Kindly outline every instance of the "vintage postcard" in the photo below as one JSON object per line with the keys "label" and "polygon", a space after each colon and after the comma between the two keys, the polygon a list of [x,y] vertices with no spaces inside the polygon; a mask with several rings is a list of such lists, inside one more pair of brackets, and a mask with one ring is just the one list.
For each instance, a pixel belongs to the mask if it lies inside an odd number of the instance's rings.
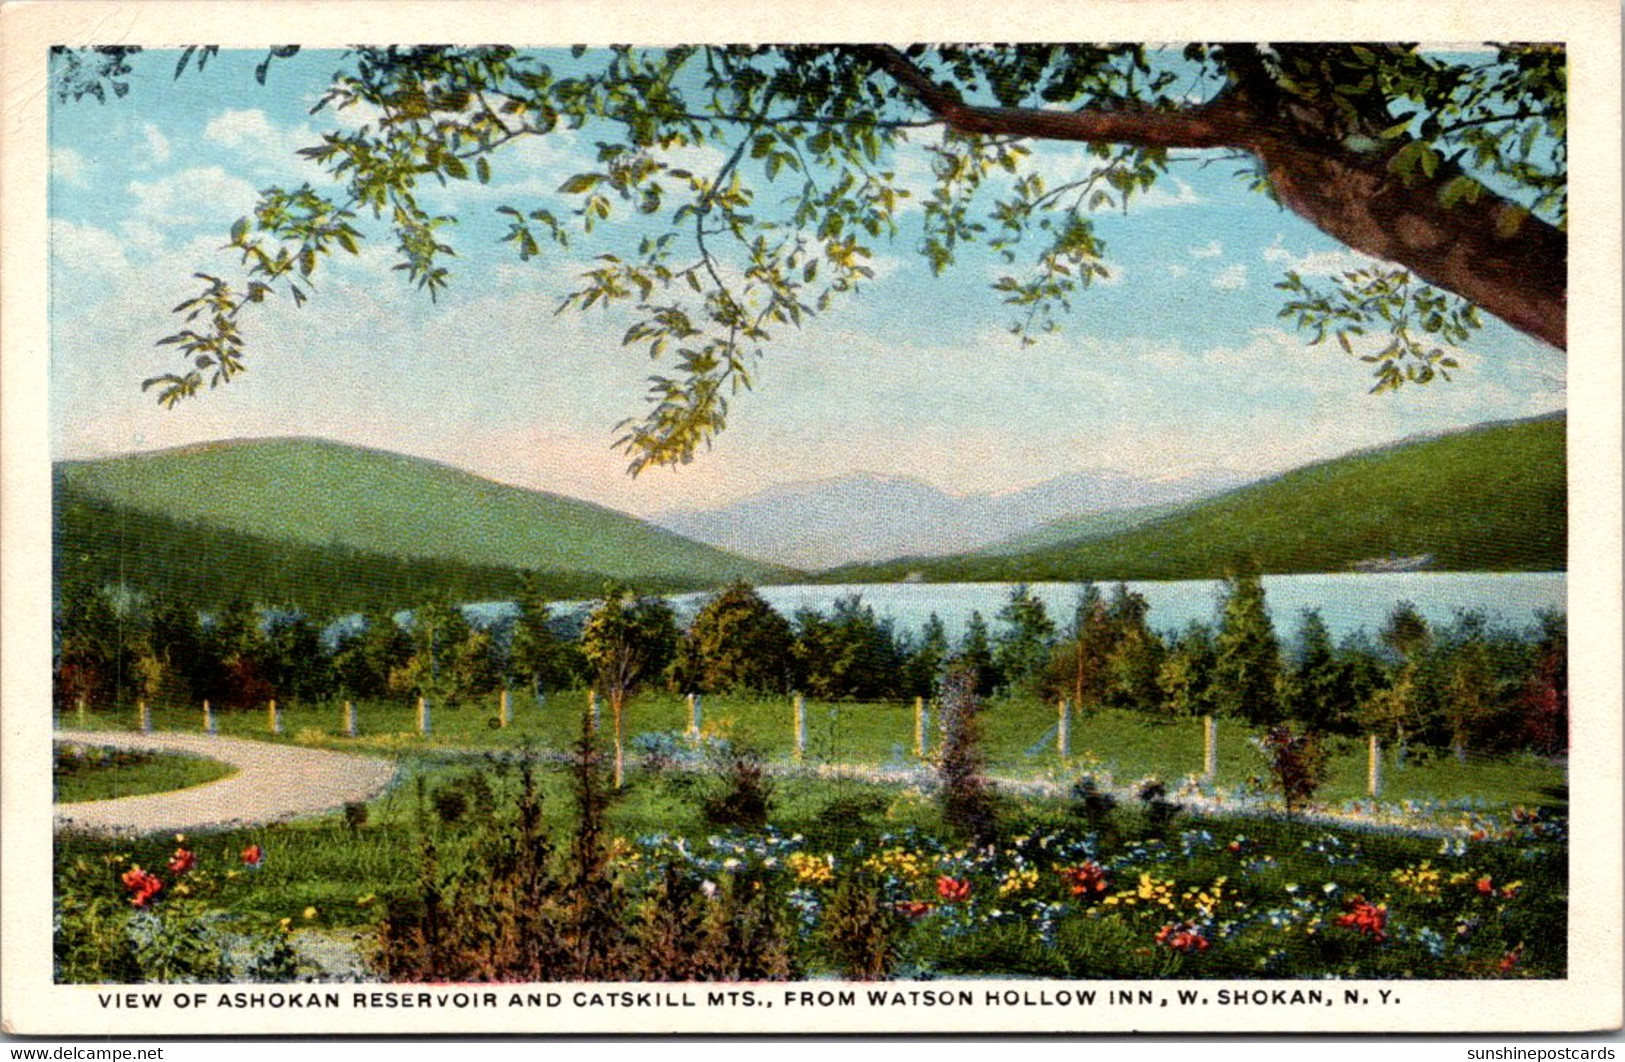
{"label": "vintage postcard", "polygon": [[4,1024],[8,1034],[1329,1031],[1576,1032],[1621,1024],[1619,9],[1612,3],[1115,3],[960,5],[337,3],[43,3],[0,8],[3,72]]}

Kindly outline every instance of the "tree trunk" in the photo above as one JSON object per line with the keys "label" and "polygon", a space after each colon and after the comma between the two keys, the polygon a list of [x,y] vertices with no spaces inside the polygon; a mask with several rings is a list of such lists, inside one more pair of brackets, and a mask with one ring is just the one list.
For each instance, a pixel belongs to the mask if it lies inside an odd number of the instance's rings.
{"label": "tree trunk", "polygon": [[1364,154],[1345,147],[1333,113],[1320,113],[1298,101],[1288,107],[1268,77],[1241,70],[1236,83],[1209,102],[1166,111],[1130,105],[1069,111],[968,105],[955,90],[939,86],[904,54],[889,45],[859,48],[874,65],[906,88],[947,127],[961,133],[1128,145],[1151,148],[1229,149],[1246,151],[1260,159],[1276,196],[1294,213],[1355,250],[1406,268],[1432,285],[1456,294],[1517,329],[1566,350],[1567,239],[1562,231],[1485,189],[1477,201],[1442,205],[1439,192],[1460,170],[1444,164],[1429,178],[1410,185],[1387,165],[1404,140]]}
{"label": "tree trunk", "polygon": [[615,752],[613,782],[615,789],[623,788],[624,772],[624,705],[626,697],[624,691],[612,691],[611,701],[614,725],[614,740]]}

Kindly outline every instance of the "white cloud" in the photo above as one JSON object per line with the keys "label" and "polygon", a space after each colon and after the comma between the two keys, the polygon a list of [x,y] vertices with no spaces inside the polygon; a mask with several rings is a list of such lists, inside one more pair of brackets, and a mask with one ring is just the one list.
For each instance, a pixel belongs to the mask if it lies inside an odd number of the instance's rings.
{"label": "white cloud", "polygon": [[240,178],[228,175],[221,166],[191,168],[150,182],[131,181],[127,190],[137,199],[136,214],[161,224],[184,224],[202,222],[223,222],[227,224],[251,210],[258,196],[252,186]]}
{"label": "white cloud", "polygon": [[155,254],[161,250],[165,242],[163,234],[146,221],[138,219],[127,219],[120,222],[119,229],[120,235],[129,245],[146,254]]}
{"label": "white cloud", "polygon": [[1180,264],[1170,264],[1167,268],[1170,275],[1178,280],[1187,277],[1190,272],[1189,268]]}
{"label": "white cloud", "polygon": [[172,153],[169,141],[157,127],[149,122],[143,125],[144,145],[149,156],[148,165],[163,165],[169,161]]}
{"label": "white cloud", "polygon": [[71,148],[64,147],[51,150],[49,157],[49,167],[51,176],[70,185],[81,187],[85,185],[85,161],[79,153]]}
{"label": "white cloud", "polygon": [[1248,282],[1248,268],[1243,264],[1237,263],[1226,267],[1211,278],[1210,284],[1213,288],[1221,290],[1239,290],[1245,288]]}
{"label": "white cloud", "polygon": [[212,118],[205,127],[204,138],[233,150],[243,159],[261,168],[284,172],[296,164],[315,165],[296,156],[298,149],[316,144],[319,138],[307,124],[286,128],[278,127],[269,120],[264,111],[257,109],[228,109]]}
{"label": "white cloud", "polygon": [[1196,258],[1217,258],[1223,254],[1223,248],[1218,240],[1211,240],[1206,244],[1189,248],[1189,254]]}
{"label": "white cloud", "polygon": [[56,265],[78,273],[110,274],[120,272],[129,267],[119,237],[93,225],[82,225],[62,219],[53,219],[49,225],[50,255]]}
{"label": "white cloud", "polygon": [[1278,235],[1274,242],[1260,253],[1265,261],[1304,276],[1337,276],[1358,270],[1386,265],[1383,261],[1347,248],[1301,254],[1297,254],[1284,247],[1284,237]]}
{"label": "white cloud", "polygon": [[1143,210],[1196,205],[1206,202],[1194,189],[1190,184],[1177,178],[1170,178],[1174,189],[1171,193],[1165,186],[1167,182],[1161,182],[1142,193],[1133,200],[1130,208]]}

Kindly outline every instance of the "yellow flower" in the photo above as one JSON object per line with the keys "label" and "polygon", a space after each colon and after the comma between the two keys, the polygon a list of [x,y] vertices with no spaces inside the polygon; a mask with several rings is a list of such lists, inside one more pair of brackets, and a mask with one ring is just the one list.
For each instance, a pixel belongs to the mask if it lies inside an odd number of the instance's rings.
{"label": "yellow flower", "polygon": [[316,918],[318,913],[317,908],[313,906],[307,906],[302,913],[305,920],[311,920]]}
{"label": "yellow flower", "polygon": [[1012,868],[1006,874],[998,889],[998,895],[1005,896],[1029,890],[1036,887],[1039,877],[1038,872],[1034,867],[1022,870]]}
{"label": "yellow flower", "polygon": [[833,871],[827,857],[822,858],[803,852],[794,852],[787,857],[786,864],[795,876],[798,883],[809,885],[819,885],[827,883],[833,879]]}
{"label": "yellow flower", "polygon": [[356,906],[361,907],[366,907],[372,905],[376,899],[375,893],[369,893],[356,900]]}
{"label": "yellow flower", "polygon": [[1424,861],[1418,865],[1393,871],[1391,875],[1397,883],[1421,895],[1428,896],[1436,896],[1440,893],[1443,876],[1439,870],[1431,865],[1431,861]]}

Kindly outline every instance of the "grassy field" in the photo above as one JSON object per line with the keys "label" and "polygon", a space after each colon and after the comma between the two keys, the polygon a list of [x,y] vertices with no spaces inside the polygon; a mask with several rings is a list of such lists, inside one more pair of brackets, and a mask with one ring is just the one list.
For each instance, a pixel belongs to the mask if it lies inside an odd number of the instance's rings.
{"label": "grassy field", "polygon": [[423,459],[311,439],[292,438],[234,441],[93,461],[59,463],[56,473],[76,490],[125,506],[183,521],[316,546],[336,545],[382,554],[444,558],[472,565],[591,572],[618,578],[644,578],[698,588],[740,579],[759,583],[792,580],[796,573],[731,555],[603,507],[554,494],[505,485]]}
{"label": "grassy field", "polygon": [[1489,426],[1349,456],[1306,467],[1192,505],[1120,533],[1087,537],[1007,556],[978,555],[844,567],[818,576],[830,582],[890,581],[916,571],[929,581],[968,581],[1211,578],[1247,560],[1266,573],[1336,572],[1364,559],[1432,554],[1434,570],[1465,571],[1562,570],[1566,569],[1566,418],[1559,416]]}
{"label": "grassy field", "polygon": [[[358,704],[359,734],[347,738],[340,704],[281,707],[282,734],[271,734],[266,711],[218,712],[221,734],[392,754],[469,749],[568,749],[578,737],[587,694],[568,690],[538,705],[527,692],[513,695],[510,727],[499,728],[497,698],[458,707],[431,706],[431,734],[418,734],[415,706],[395,701]],[[1119,787],[1153,775],[1174,786],[1203,769],[1203,734],[1200,720],[1162,722],[1128,711],[1103,711],[1070,721],[1070,754],[1063,759],[1056,748],[1056,707],[1030,698],[991,700],[982,718],[989,773],[1002,778],[1069,783],[1085,772],[1106,775]],[[1382,801],[1393,804],[1471,803],[1486,809],[1538,802],[1567,782],[1563,766],[1536,757],[1472,758],[1465,765],[1443,755],[1399,764],[1391,749],[1384,757]],[[912,704],[806,701],[807,744],[802,762],[809,767],[847,767],[875,771],[905,771],[923,766],[915,751],[915,710]],[[748,745],[771,761],[790,762],[795,745],[791,699],[712,695],[701,700],[703,733]],[[626,723],[630,760],[665,745],[681,748],[690,713],[682,697],[648,692],[629,703]],[[1239,723],[1220,720],[1217,789],[1221,795],[1242,791],[1265,770],[1251,743],[1252,731]],[[1330,779],[1316,799],[1332,806],[1365,797],[1368,762],[1364,743],[1350,739],[1333,739]],[[201,730],[202,718],[197,710],[155,707],[152,725],[163,730]],[[134,728],[138,716],[132,711],[86,713],[86,727]],[[932,749],[939,738],[934,715],[926,730]],[[600,707],[605,738],[611,726],[607,703]],[[63,725],[79,725],[71,711],[62,718]]]}
{"label": "grassy field", "polygon": [[221,762],[183,754],[104,749],[66,745],[57,747],[53,768],[53,799],[60,804],[102,800],[189,788],[217,780],[235,773],[234,768]]}

